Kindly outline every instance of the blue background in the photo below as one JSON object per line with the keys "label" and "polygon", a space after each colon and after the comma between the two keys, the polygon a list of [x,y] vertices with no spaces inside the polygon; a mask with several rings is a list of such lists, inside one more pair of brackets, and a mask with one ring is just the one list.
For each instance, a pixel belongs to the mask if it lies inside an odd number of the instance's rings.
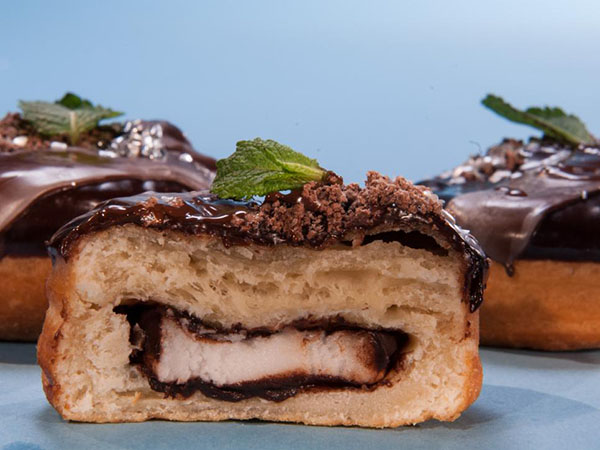
{"label": "blue background", "polygon": [[[496,92],[518,106],[554,104],[583,117],[592,132],[600,133],[598,86],[600,78],[600,2],[594,1],[323,1],[186,2],[170,0],[161,2],[115,1],[5,1],[0,8],[0,111],[15,110],[17,99],[56,99],[69,89],[107,106],[126,111],[129,118],[167,118],[180,126],[199,150],[221,158],[231,153],[237,140],[256,137],[273,138],[319,159],[322,165],[343,174],[347,181],[361,181],[368,169],[419,179],[450,167],[505,136],[528,137],[530,129],[509,123],[488,112],[478,103],[487,92]],[[167,446],[221,448],[400,448],[600,448],[600,351],[553,354],[483,349],[484,385],[480,398],[457,422],[446,424],[431,422],[418,427],[381,431],[253,423],[191,424],[152,423],[102,426],[64,423],[44,399],[32,345],[0,344],[0,448],[14,450],[49,448],[142,448]]]}
{"label": "blue background", "polygon": [[600,65],[600,2],[592,1],[348,1],[216,1],[190,2],[172,1],[31,1],[3,2],[0,17],[0,110],[14,110],[18,99],[56,99],[69,89],[100,103],[127,112],[128,117],[167,118],[180,126],[199,150],[220,157],[231,153],[237,140],[258,137],[276,139],[320,160],[321,164],[344,175],[347,181],[363,181],[366,170],[377,170],[389,175],[402,174],[414,180],[449,168],[505,136],[528,137],[530,129],[505,122],[478,104],[487,91],[497,93],[519,106],[555,104],[584,118],[592,132],[600,133],[600,116],[597,112]]}

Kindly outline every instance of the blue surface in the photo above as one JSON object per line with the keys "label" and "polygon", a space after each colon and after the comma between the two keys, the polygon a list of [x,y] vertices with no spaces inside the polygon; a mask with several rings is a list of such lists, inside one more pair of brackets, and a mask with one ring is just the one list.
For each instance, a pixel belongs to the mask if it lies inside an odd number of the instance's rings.
{"label": "blue surface", "polygon": [[367,169],[418,179],[456,165],[468,155],[497,141],[503,136],[527,137],[531,132],[526,127],[510,124],[485,110],[478,102],[490,90],[521,106],[544,104],[558,105],[583,117],[591,130],[600,134],[599,91],[600,2],[593,0],[415,1],[304,0],[300,1],[106,1],[23,1],[3,2],[0,21],[0,112],[15,108],[17,99],[55,99],[69,89],[135,117],[170,119],[184,129],[198,149],[220,157],[231,153],[237,140],[259,136],[278,140],[319,159],[322,165],[340,173],[349,181],[362,181]]}
{"label": "blue surface", "polygon": [[[504,121],[483,109],[478,102],[490,90],[521,106],[550,103],[582,116],[595,134],[600,134],[598,86],[600,27],[600,4],[596,1],[428,1],[416,2],[323,0],[230,2],[134,1],[35,1],[4,2],[0,18],[0,111],[14,110],[18,99],[55,99],[69,89],[108,106],[127,111],[128,117],[167,118],[182,127],[199,150],[220,157],[232,153],[236,140],[259,136],[278,140],[319,159],[322,165],[343,174],[347,181],[362,181],[367,169],[418,179],[451,167],[506,135],[525,138],[531,131]],[[44,400],[31,345],[0,344],[0,445],[1,449],[202,447],[211,448],[433,448],[600,448],[600,352],[553,354],[483,350],[485,385],[479,401],[454,424],[429,423],[418,427],[380,431],[255,423],[95,425],[65,424]]]}
{"label": "blue surface", "polygon": [[525,448],[544,449],[600,449],[598,426],[600,422],[600,351],[561,353],[544,353],[483,349],[484,385],[479,400],[454,423],[428,422],[419,426],[385,430],[370,430],[354,428],[333,428],[246,422],[202,423],[172,423],[156,421],[139,424],[101,425],[65,423],[46,401],[41,388],[39,368],[35,364],[35,350],[32,344],[0,344],[0,450],[62,449],[67,448],[98,449],[203,448],[225,449],[232,448],[252,450],[319,448],[353,450],[399,448],[424,449],[439,448],[463,450],[484,448],[521,449]]}

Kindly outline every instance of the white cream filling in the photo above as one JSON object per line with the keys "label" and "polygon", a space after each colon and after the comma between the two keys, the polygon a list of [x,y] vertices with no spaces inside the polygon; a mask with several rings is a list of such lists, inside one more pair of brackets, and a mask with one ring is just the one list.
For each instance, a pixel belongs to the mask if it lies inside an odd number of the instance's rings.
{"label": "white cream filling", "polygon": [[162,321],[162,346],[159,360],[155,363],[154,370],[159,381],[166,383],[182,383],[195,378],[220,386],[255,381],[270,377],[298,375],[305,376],[321,376],[341,378],[359,384],[371,384],[380,381],[384,375],[384,371],[377,370],[373,363],[373,344],[372,339],[367,332],[342,330],[331,333],[320,331],[302,331],[292,328],[287,328],[268,336],[259,336],[241,340],[239,333],[233,333],[218,340],[203,338],[194,335],[171,318],[165,317]]}

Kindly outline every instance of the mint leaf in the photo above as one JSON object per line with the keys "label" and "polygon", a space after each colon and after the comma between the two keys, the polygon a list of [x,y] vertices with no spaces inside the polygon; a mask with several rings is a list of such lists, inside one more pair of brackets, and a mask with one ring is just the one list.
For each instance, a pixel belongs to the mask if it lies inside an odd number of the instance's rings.
{"label": "mint leaf", "polygon": [[23,119],[30,122],[39,134],[50,136],[65,134],[69,136],[71,144],[76,144],[80,135],[85,132],[97,127],[101,120],[119,116],[123,113],[98,105],[94,106],[90,101],[82,99],[73,93],[67,93],[62,99],[53,103],[41,101],[19,101],[19,106],[23,113]]}
{"label": "mint leaf", "polygon": [[235,152],[227,158],[217,161],[217,173],[212,185],[211,191],[220,197],[241,200],[246,200],[254,196],[261,196],[273,192],[299,188],[308,182],[323,180],[328,172],[321,168],[316,160],[307,157],[291,148],[271,140],[263,140],[258,138],[251,141],[241,141],[237,143]]}
{"label": "mint leaf", "polygon": [[92,103],[88,100],[85,100],[75,94],[69,92],[64,95],[62,99],[56,101],[55,103],[60,104],[70,109],[75,109],[83,107],[93,107]]}
{"label": "mint leaf", "polygon": [[524,111],[518,110],[498,96],[489,94],[482,100],[482,104],[499,115],[515,122],[532,126],[544,132],[545,136],[559,141],[577,145],[584,144],[594,144],[597,140],[590,134],[585,125],[577,116],[565,113],[562,109],[555,107],[552,108],[548,107],[541,108],[537,107],[530,107]]}

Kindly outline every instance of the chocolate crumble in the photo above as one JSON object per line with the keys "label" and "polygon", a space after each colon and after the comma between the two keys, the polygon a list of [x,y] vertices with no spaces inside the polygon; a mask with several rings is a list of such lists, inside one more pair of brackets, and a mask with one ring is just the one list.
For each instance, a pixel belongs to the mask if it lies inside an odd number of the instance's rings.
{"label": "chocolate crumble", "polygon": [[348,231],[366,230],[383,223],[388,216],[400,215],[441,216],[441,205],[434,195],[429,195],[426,188],[415,186],[400,176],[394,180],[375,172],[368,172],[365,188],[361,189],[358,184],[344,185],[342,178],[332,173],[325,182],[312,182],[307,184],[300,190],[285,194],[277,193],[269,195],[257,210],[235,218],[232,223],[239,227],[241,231],[251,234],[274,234],[288,241],[298,244],[309,242],[314,246],[325,245],[329,240],[342,238]]}

